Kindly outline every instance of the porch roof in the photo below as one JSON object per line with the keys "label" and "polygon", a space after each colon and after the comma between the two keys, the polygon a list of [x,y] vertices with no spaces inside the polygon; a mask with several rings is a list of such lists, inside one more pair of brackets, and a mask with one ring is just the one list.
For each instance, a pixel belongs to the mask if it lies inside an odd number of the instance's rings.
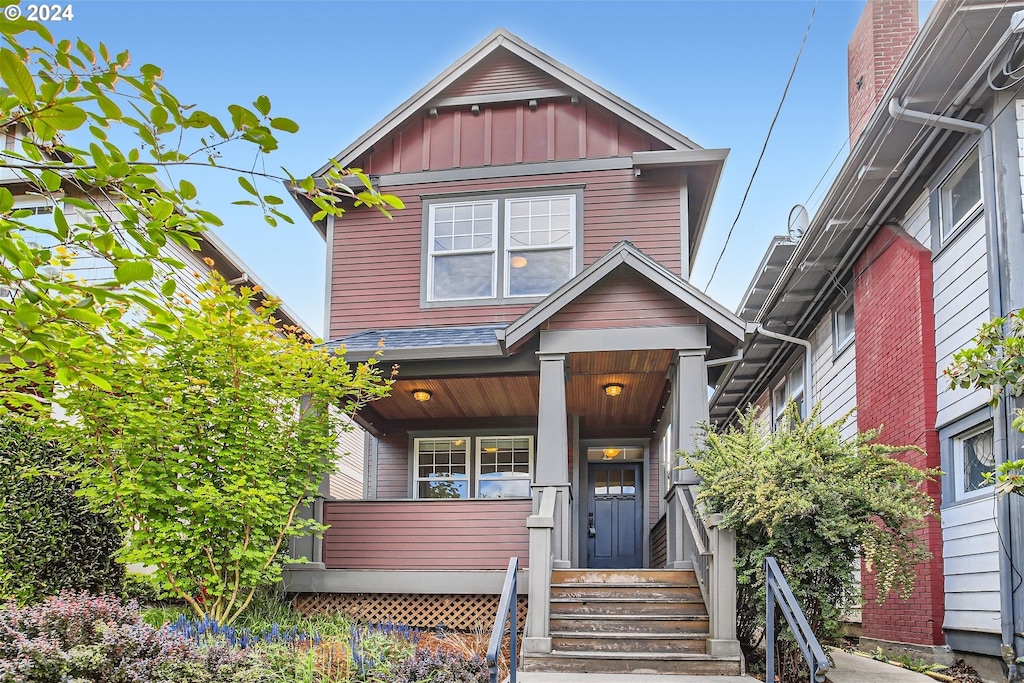
{"label": "porch roof", "polygon": [[346,348],[348,360],[354,362],[364,360],[381,351],[382,359],[391,361],[404,360],[423,360],[480,357],[499,357],[504,355],[496,335],[505,325],[479,325],[474,326],[421,327],[411,328],[370,329],[327,342],[323,346],[328,349]]}

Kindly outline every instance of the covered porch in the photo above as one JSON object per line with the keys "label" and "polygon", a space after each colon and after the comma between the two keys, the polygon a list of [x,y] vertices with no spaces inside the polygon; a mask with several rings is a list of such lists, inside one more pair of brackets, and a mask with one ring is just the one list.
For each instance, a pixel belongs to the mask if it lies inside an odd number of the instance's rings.
{"label": "covered porch", "polygon": [[510,325],[435,329],[430,332],[378,331],[386,344],[383,361],[401,365],[391,396],[363,409],[358,417],[369,432],[367,501],[319,501],[314,511],[331,529],[303,550],[311,563],[287,572],[288,590],[302,593],[421,593],[435,595],[497,595],[509,556],[519,556],[530,607],[524,648],[538,653],[551,651],[549,602],[554,569],[694,570],[710,617],[708,652],[730,649],[735,642],[735,577],[732,569],[731,538],[695,509],[693,471],[678,468],[677,451],[693,449],[698,425],[708,419],[709,360],[731,354],[743,326],[691,287],[625,243]]}

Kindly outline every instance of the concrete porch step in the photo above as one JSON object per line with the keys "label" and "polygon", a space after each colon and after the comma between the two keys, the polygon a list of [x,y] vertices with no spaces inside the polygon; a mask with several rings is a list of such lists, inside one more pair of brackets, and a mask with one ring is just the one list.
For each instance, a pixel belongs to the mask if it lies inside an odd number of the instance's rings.
{"label": "concrete porch step", "polygon": [[563,652],[580,651],[615,652],[639,652],[652,654],[674,652],[705,653],[707,633],[630,633],[625,639],[621,633],[563,632],[551,632],[553,650]]}
{"label": "concrete porch step", "polygon": [[569,673],[644,674],[728,675],[737,677],[741,672],[740,658],[722,658],[700,653],[659,653],[586,651],[570,652],[554,651],[547,655],[530,655],[524,658],[522,666],[524,671],[563,672]]}
{"label": "concrete porch step", "polygon": [[586,632],[627,634],[635,634],[664,632],[687,633],[700,633],[707,634],[709,630],[709,618],[706,613],[700,614],[667,615],[647,614],[638,615],[634,614],[618,615],[596,614],[551,614],[550,627],[552,631]]}
{"label": "concrete porch step", "polygon": [[584,569],[552,570],[552,583],[557,585],[570,584],[607,584],[627,586],[633,586],[645,584],[678,585],[697,585],[696,576],[692,570],[638,569],[605,570]]}

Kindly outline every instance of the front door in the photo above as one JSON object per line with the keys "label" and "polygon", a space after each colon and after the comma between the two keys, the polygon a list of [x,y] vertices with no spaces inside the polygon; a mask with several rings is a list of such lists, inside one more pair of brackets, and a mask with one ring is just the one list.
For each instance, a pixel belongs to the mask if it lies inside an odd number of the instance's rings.
{"label": "front door", "polygon": [[588,549],[587,568],[640,568],[643,564],[643,511],[642,462],[615,463],[591,462],[589,466],[588,505]]}

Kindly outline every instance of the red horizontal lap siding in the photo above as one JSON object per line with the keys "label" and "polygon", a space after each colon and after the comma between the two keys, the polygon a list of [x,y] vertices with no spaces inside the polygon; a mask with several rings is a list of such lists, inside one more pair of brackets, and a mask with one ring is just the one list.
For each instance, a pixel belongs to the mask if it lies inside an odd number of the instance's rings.
{"label": "red horizontal lap siding", "polygon": [[691,310],[681,309],[678,300],[639,277],[631,273],[626,275],[613,275],[596,286],[553,316],[547,323],[547,329],[582,329],[700,324],[701,318]]}
{"label": "red horizontal lap siding", "polygon": [[436,324],[465,325],[510,322],[532,308],[530,304],[501,306],[485,305],[431,309],[420,309],[420,290],[422,247],[421,194],[537,188],[565,185],[584,185],[584,215],[583,258],[585,266],[594,262],[621,240],[627,240],[674,272],[680,272],[679,188],[669,174],[646,174],[637,179],[629,169],[401,186],[383,189],[399,195],[407,205],[390,220],[373,210],[353,209],[336,222],[333,253],[330,339],[365,329],[416,326]]}
{"label": "red horizontal lap siding", "polygon": [[530,500],[471,500],[445,502],[427,501],[327,501],[324,505],[324,522],[330,526],[324,536],[324,559],[327,569],[439,569],[460,570],[505,569],[510,556],[519,556],[521,566],[528,563],[528,533],[525,522],[533,507]]}
{"label": "red horizontal lap siding", "polygon": [[401,499],[410,497],[409,486],[409,447],[408,436],[403,430],[396,430],[386,436],[379,439],[377,443],[376,472],[377,490],[376,499]]}
{"label": "red horizontal lap siding", "polygon": [[560,87],[561,83],[551,76],[516,56],[504,50],[498,50],[485,58],[442,93],[442,97],[450,97],[491,94]]}

